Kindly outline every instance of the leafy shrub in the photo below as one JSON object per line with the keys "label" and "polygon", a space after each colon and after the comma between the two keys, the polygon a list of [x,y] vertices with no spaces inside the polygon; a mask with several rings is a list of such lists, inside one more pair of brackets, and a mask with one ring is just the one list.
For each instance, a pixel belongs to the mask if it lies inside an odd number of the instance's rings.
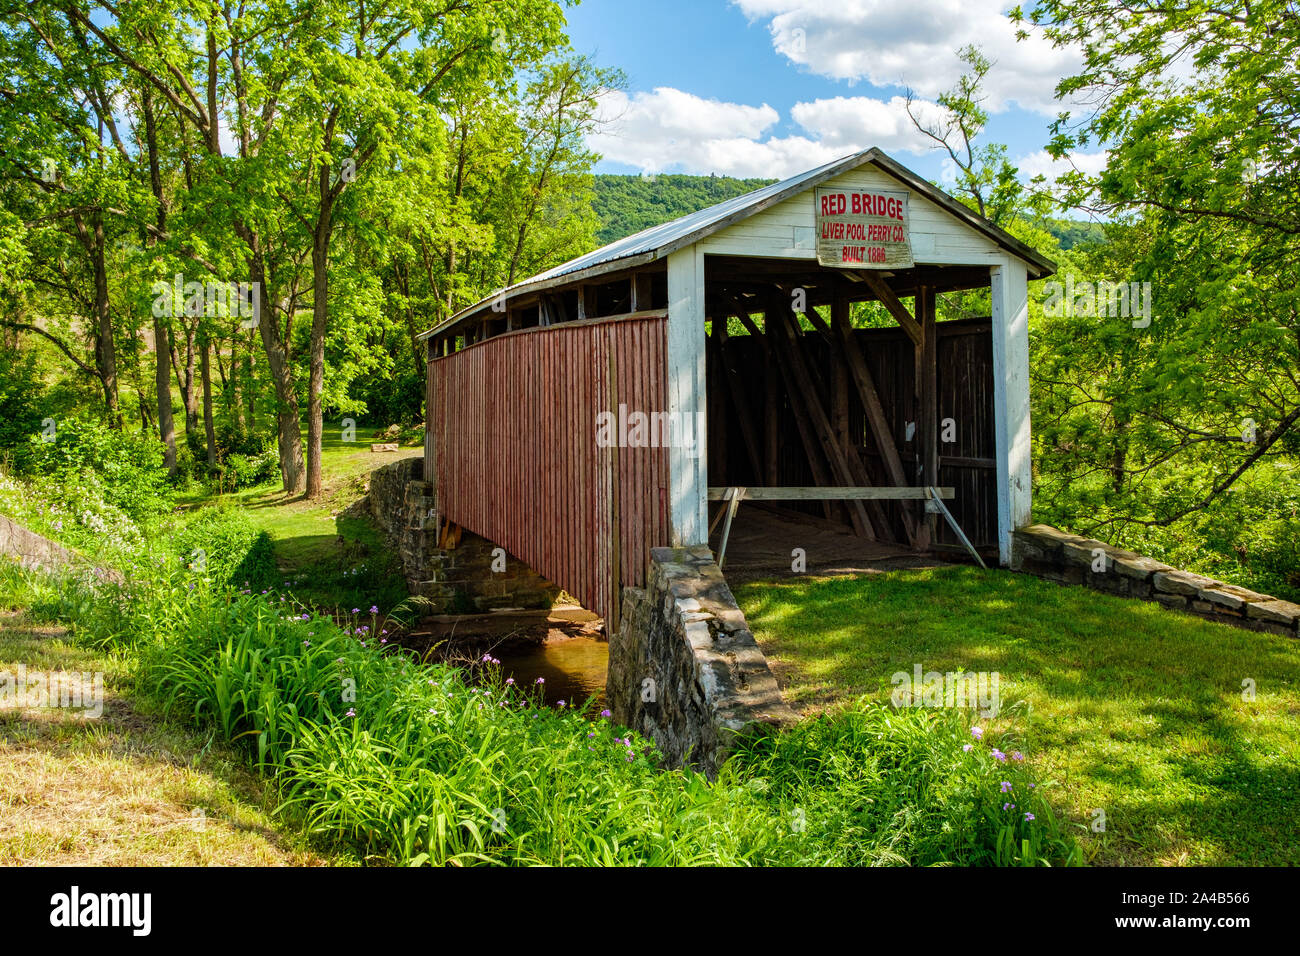
{"label": "leafy shrub", "polygon": [[0,448],[11,448],[26,440],[28,436],[39,429],[43,417],[38,408],[42,396],[43,386],[36,370],[34,353],[24,353],[6,349],[0,351]]}
{"label": "leafy shrub", "polygon": [[139,521],[160,514],[170,508],[172,499],[160,443],[149,436],[122,429],[114,429],[95,419],[82,416],[56,422],[53,441],[47,441],[43,434],[32,435],[15,453],[15,464],[20,473],[30,477],[47,477],[69,486],[90,476],[96,477],[104,500]]}
{"label": "leafy shrub", "polygon": [[30,481],[0,476],[0,512],[33,531],[98,561],[120,566],[130,563],[145,547],[145,536],[133,517],[106,499],[108,490],[103,481],[92,471],[76,477],[42,477]]}
{"label": "leafy shrub", "polygon": [[249,587],[268,588],[279,581],[271,540],[267,533],[254,527],[247,515],[238,511],[219,508],[203,508],[192,516],[171,540],[180,565],[204,575],[219,586],[247,583]]}
{"label": "leafy shrub", "polygon": [[273,449],[251,457],[236,453],[228,456],[225,460],[220,480],[227,490],[237,490],[243,488],[256,486],[279,478],[279,456],[277,451]]}

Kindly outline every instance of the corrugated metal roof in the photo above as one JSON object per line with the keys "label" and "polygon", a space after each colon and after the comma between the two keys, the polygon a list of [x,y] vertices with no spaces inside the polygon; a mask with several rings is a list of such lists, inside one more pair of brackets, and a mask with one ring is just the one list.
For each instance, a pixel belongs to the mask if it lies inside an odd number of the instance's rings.
{"label": "corrugated metal roof", "polygon": [[725,226],[756,213],[839,174],[871,162],[985,234],[1020,257],[1039,267],[1041,274],[1055,272],[1055,264],[973,212],[874,147],[831,162],[798,175],[626,237],[512,285],[501,292],[464,309],[419,336],[421,340],[448,330],[483,310],[502,297],[510,298],[527,291],[538,291],[562,284],[566,275],[578,279],[580,273],[601,272],[644,264],[694,243]]}
{"label": "corrugated metal roof", "polygon": [[741,195],[674,220],[631,235],[539,274],[528,281],[546,280],[619,259],[657,251],[746,209],[774,198],[782,198],[787,194],[801,191],[805,183],[811,183],[827,171],[839,166],[855,156],[829,163],[791,178]]}

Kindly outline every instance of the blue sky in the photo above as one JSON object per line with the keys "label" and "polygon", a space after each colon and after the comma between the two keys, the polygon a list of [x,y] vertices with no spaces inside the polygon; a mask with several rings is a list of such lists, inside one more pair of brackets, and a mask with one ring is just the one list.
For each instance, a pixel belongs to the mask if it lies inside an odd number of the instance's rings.
{"label": "blue sky", "polygon": [[[952,85],[962,71],[954,51],[974,42],[996,63],[988,79],[989,141],[1002,142],[1027,173],[1052,171],[1043,151],[1048,123],[1062,107],[1052,96],[1056,81],[1077,63],[1073,51],[1056,49],[1039,36],[1018,43],[1001,0],[586,0],[567,12],[574,48],[627,73],[627,91],[608,98],[605,109],[612,122],[591,144],[605,155],[599,172],[681,172],[782,177],[875,144],[927,178],[945,180],[943,154],[931,149],[906,116],[903,96],[911,88],[916,112],[935,121],[942,119],[933,98]],[[1076,158],[1081,167],[1093,168],[1103,161],[1100,153]]]}

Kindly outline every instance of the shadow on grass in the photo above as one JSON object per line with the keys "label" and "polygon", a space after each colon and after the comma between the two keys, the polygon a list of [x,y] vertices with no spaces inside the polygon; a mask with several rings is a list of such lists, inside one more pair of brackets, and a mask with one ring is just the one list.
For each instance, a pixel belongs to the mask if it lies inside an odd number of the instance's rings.
{"label": "shadow on grass", "polygon": [[[787,683],[792,702],[846,700],[863,694],[886,702],[898,671],[998,671],[1003,703],[1023,702],[1012,733],[1061,781],[1077,822],[1093,807],[1105,808],[1111,831],[1102,843],[1102,857],[1111,862],[1300,863],[1300,738],[1295,719],[1300,710],[1300,645],[1292,639],[1237,629],[1165,610],[1157,605],[1054,584],[1006,572],[950,567],[872,575],[741,584],[735,589],[751,627]],[[1243,681],[1253,682],[1254,700],[1243,699]]]}

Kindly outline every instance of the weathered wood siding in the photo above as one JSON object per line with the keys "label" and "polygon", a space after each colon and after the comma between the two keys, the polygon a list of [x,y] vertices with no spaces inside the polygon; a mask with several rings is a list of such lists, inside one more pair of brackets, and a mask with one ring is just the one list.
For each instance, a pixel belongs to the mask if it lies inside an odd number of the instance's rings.
{"label": "weathered wood siding", "polygon": [[629,411],[651,413],[666,410],[666,314],[573,323],[504,334],[429,363],[429,436],[440,516],[496,543],[608,620],[617,618],[621,586],[644,586],[650,547],[668,544],[667,448],[598,448],[597,414],[626,405]]}

